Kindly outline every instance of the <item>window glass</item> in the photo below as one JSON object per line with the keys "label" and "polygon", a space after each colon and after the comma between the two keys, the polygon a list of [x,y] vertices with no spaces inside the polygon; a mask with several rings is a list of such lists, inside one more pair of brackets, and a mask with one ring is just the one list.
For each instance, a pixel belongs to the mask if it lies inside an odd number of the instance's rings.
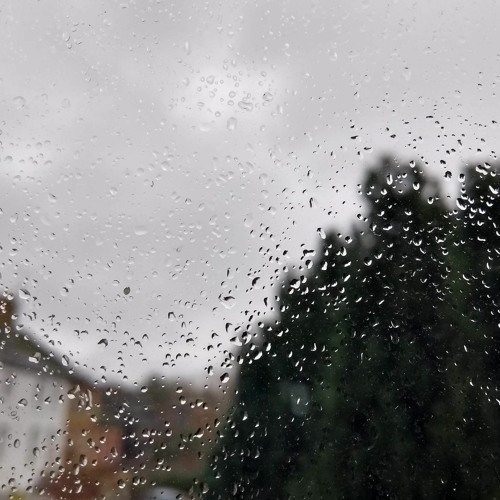
{"label": "window glass", "polygon": [[500,495],[499,287],[500,165],[497,157],[499,56],[496,29],[500,8],[496,0],[439,2],[400,0],[333,2],[254,1],[218,2],[145,0],[40,2],[5,0],[0,7],[0,179],[3,187],[0,210],[0,498],[94,499],[457,498],[495,498]]}

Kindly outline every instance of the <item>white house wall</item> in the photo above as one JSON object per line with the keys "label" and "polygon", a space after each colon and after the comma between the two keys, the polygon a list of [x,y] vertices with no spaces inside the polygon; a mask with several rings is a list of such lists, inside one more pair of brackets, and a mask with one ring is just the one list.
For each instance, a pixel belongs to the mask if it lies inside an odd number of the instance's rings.
{"label": "white house wall", "polygon": [[22,491],[39,483],[43,471],[51,469],[56,458],[63,456],[63,443],[68,411],[67,393],[69,388],[69,382],[45,374],[39,375],[21,368],[13,367],[5,364],[0,373],[0,496],[4,493],[10,492],[13,486]]}

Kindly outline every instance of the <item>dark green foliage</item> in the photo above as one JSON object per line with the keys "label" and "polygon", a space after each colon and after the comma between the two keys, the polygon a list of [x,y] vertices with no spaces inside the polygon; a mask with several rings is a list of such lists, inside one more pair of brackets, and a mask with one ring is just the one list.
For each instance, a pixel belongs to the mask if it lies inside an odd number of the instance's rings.
{"label": "dark green foliage", "polygon": [[309,273],[283,287],[279,296],[280,322],[264,328],[263,339],[271,344],[269,351],[261,347],[247,351],[247,361],[264,351],[258,360],[244,362],[235,412],[213,466],[219,478],[211,481],[208,498],[336,498],[361,499],[384,498],[500,498],[500,336],[500,179],[489,165],[467,169],[456,211],[443,205],[437,185],[427,182],[419,165],[399,166],[386,157],[378,168],[368,173],[364,188],[368,212],[365,226],[356,225],[353,239],[328,234]]}

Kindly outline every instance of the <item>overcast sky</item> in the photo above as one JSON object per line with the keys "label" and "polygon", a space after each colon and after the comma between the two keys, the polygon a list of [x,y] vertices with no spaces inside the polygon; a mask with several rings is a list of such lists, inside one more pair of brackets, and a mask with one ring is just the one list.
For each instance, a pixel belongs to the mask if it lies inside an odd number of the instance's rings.
{"label": "overcast sky", "polygon": [[458,185],[456,172],[463,162],[493,155],[498,141],[498,93],[500,47],[497,34],[500,5],[497,1],[258,1],[251,2],[147,1],[5,1],[0,2],[0,174],[2,182],[0,263],[2,287],[18,296],[24,313],[21,322],[40,337],[54,342],[55,352],[88,367],[92,379],[138,381],[155,373],[204,382],[210,365],[216,378],[235,326],[247,323],[250,314],[266,314],[265,300],[285,265],[299,264],[302,247],[314,248],[319,240],[317,229],[335,225],[347,231],[353,215],[362,211],[356,187],[367,165],[373,164],[382,152],[390,151],[398,158],[427,160],[429,174],[440,180],[450,170],[449,191]]}

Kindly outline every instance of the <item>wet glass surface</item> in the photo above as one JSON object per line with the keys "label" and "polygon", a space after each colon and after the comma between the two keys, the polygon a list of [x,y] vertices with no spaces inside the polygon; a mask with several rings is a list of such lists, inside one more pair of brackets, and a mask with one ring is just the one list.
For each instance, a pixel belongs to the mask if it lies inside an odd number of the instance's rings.
{"label": "wet glass surface", "polygon": [[0,7],[0,227],[0,498],[88,499],[463,498],[500,497],[499,394],[499,188],[497,91],[500,69],[495,30],[500,8],[497,2],[290,2],[169,2],[157,1],[31,2],[5,0]]}

